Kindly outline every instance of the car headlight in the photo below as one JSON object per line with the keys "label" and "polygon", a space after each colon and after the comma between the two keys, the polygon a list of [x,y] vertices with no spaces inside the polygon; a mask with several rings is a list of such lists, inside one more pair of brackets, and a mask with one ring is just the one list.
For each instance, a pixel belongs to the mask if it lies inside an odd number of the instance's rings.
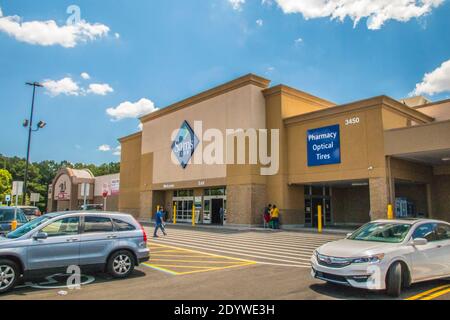
{"label": "car headlight", "polygon": [[377,254],[379,255],[375,255],[366,257],[357,258],[352,260],[352,263],[356,264],[365,263],[379,263],[384,258],[385,254]]}
{"label": "car headlight", "polygon": [[315,249],[313,254],[317,259],[319,255],[319,252],[316,250]]}

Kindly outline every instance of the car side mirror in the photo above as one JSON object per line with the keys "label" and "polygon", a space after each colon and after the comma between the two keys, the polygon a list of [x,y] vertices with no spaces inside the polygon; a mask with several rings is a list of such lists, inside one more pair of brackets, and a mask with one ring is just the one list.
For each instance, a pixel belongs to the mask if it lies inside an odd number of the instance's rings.
{"label": "car side mirror", "polygon": [[417,238],[413,240],[412,243],[413,246],[422,246],[428,244],[428,240],[424,238]]}
{"label": "car side mirror", "polygon": [[36,240],[44,240],[48,238],[48,234],[44,232],[39,232],[35,235],[34,235],[33,239]]}

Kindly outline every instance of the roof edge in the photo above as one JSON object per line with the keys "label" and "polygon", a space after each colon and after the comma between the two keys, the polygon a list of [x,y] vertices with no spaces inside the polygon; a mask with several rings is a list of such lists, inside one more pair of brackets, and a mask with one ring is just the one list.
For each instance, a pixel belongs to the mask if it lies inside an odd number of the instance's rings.
{"label": "roof edge", "polygon": [[219,95],[230,91],[250,84],[263,88],[267,88],[271,81],[260,76],[251,73],[248,74],[205,91],[180,101],[161,109],[154,112],[146,115],[140,118],[141,123],[144,123],[154,119],[176,111],[185,107],[210,99]]}
{"label": "roof edge", "polygon": [[121,143],[137,138],[142,136],[142,131],[138,132],[137,132],[124,137],[118,139],[119,142]]}
{"label": "roof edge", "polygon": [[281,84],[268,88],[263,91],[264,96],[267,97],[278,94],[285,94],[293,96],[299,98],[308,100],[322,105],[328,107],[336,106],[336,103],[330,101],[316,96],[311,94],[283,84]]}

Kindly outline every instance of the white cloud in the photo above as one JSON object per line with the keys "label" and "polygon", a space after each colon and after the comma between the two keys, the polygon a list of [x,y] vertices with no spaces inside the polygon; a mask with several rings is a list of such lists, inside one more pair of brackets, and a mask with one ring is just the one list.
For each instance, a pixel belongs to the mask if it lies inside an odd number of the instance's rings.
{"label": "white cloud", "polygon": [[97,23],[92,24],[82,20],[77,23],[69,25],[63,25],[59,26],[54,20],[40,21],[32,21],[24,22],[20,16],[3,16],[2,12],[0,7],[0,31],[5,33],[19,41],[34,45],[49,46],[59,45],[65,48],[72,48],[83,42],[95,40],[102,37],[107,36],[110,30],[108,26]]}
{"label": "white cloud", "polygon": [[117,156],[121,156],[121,146],[117,146],[119,147],[116,147],[113,153],[113,155]]}
{"label": "white cloud", "polygon": [[85,80],[89,80],[90,79],[90,75],[88,73],[84,72],[82,74],[81,72],[81,77]]}
{"label": "white cloud", "polygon": [[413,18],[417,18],[425,15],[429,13],[435,8],[442,4],[445,0],[300,0],[275,0],[285,13],[301,13],[305,19],[323,18],[328,17],[342,21],[349,17],[354,22],[355,26],[362,18],[367,18],[367,28],[373,30],[380,29],[387,20],[394,20],[404,22],[408,21]]}
{"label": "white cloud", "polygon": [[110,85],[106,84],[90,84],[87,92],[90,93],[104,96],[108,94],[108,93],[112,93],[114,91],[112,87]]}
{"label": "white cloud", "polygon": [[448,60],[443,63],[437,68],[433,71],[424,75],[422,82],[417,84],[415,90],[410,95],[421,95],[425,94],[428,95],[432,95],[445,92],[450,92],[450,60]]}
{"label": "white cloud", "polygon": [[238,11],[242,10],[242,8],[246,1],[244,0],[228,0],[228,1],[231,5],[233,9]]}
{"label": "white cloud", "polygon": [[103,145],[102,145],[98,147],[98,151],[104,152],[108,152],[111,151],[111,147],[109,145],[105,144]]}
{"label": "white cloud", "polygon": [[108,108],[106,111],[109,116],[114,120],[117,121],[128,118],[137,118],[153,112],[159,110],[155,106],[153,102],[144,98],[134,103],[127,101],[122,103],[114,108]]}
{"label": "white cloud", "polygon": [[261,27],[262,27],[264,23],[262,19],[258,19],[257,21],[256,19],[256,24]]}
{"label": "white cloud", "polygon": [[120,39],[120,34],[119,33],[115,33],[114,35],[116,39]]}
{"label": "white cloud", "polygon": [[303,44],[303,39],[301,38],[296,38],[298,39],[294,40],[294,43],[297,45],[301,44],[302,42]]}
{"label": "white cloud", "polygon": [[45,88],[50,96],[54,97],[62,94],[70,96],[78,96],[80,93],[80,89],[77,83],[72,80],[71,78],[67,77],[60,80],[54,81],[56,80],[46,80],[42,83]]}
{"label": "white cloud", "polygon": [[141,122],[138,126],[138,130],[141,131],[143,130],[143,125]]}

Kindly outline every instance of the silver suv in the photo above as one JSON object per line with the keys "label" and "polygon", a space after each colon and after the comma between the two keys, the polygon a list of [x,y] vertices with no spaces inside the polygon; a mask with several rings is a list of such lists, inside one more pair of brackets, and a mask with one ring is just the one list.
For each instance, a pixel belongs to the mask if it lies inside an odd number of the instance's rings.
{"label": "silver suv", "polygon": [[150,253],[147,247],[147,236],[142,226],[131,215],[114,213],[64,212],[47,214],[31,221],[4,237],[0,237],[0,293],[6,292],[14,288],[20,278],[27,279],[59,272],[66,272],[67,268],[74,265],[78,266],[83,270],[105,271],[117,278],[125,278],[133,272],[135,266],[149,260]]}

